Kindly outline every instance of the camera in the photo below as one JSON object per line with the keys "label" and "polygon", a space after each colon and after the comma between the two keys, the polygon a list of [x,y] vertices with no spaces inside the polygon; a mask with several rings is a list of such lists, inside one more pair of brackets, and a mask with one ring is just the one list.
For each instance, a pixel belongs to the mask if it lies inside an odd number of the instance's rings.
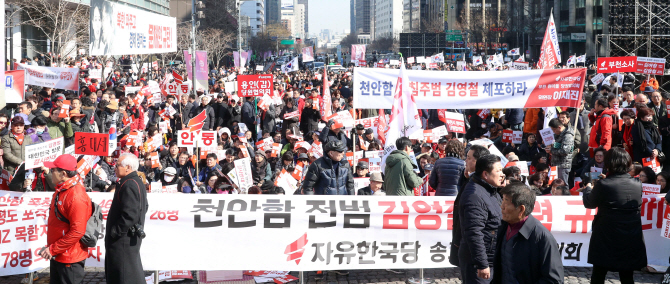
{"label": "camera", "polygon": [[134,224],[130,229],[131,236],[135,236],[141,238],[139,239],[143,239],[147,236],[146,235],[143,229],[143,225],[139,224]]}

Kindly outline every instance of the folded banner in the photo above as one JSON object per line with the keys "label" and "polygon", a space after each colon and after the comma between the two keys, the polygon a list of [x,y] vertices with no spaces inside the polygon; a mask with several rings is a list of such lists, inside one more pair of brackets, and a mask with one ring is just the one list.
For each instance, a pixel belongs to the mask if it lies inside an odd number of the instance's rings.
{"label": "folded banner", "polygon": [[[495,108],[531,108],[557,106],[570,107],[577,107],[581,98],[587,69],[553,69],[541,70],[472,72],[407,70],[411,92],[419,109],[472,109]],[[391,109],[393,104],[393,93],[398,76],[399,70],[371,68],[356,68],[354,75],[354,104],[357,108],[370,109]]]}
{"label": "folded banner", "polygon": [[[160,194],[156,193],[148,195],[150,207],[146,216],[145,233],[141,252],[144,270],[283,270],[294,271],[360,269],[407,269],[449,267],[448,257],[453,217],[454,197],[407,197],[400,199],[389,196],[283,196]],[[50,263],[39,257],[38,250],[46,244],[46,220],[53,193],[36,192],[26,193],[0,191],[0,234],[0,276],[26,273],[47,267]],[[581,197],[538,197],[532,215],[542,222],[552,233],[556,239],[565,266],[591,266],[587,262],[591,225],[597,210],[584,208]],[[662,244],[661,230],[665,205],[662,195],[644,196],[641,216],[646,244]],[[647,245],[648,264],[667,264],[670,245]],[[104,239],[94,249],[90,247],[86,267],[104,267]],[[113,193],[88,193],[92,200],[101,205],[105,219],[113,199]],[[184,240],[214,240],[223,237],[226,241],[216,242]]]}
{"label": "folded banner", "polygon": [[79,68],[65,68],[51,67],[37,66],[21,64],[18,64],[17,70],[25,70],[24,84],[33,85],[52,88],[79,91],[79,86],[78,82],[79,76]]}

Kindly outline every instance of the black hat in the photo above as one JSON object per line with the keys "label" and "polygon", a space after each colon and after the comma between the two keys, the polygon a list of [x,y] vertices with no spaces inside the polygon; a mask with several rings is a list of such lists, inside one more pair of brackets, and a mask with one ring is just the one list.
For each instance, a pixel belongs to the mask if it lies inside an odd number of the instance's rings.
{"label": "black hat", "polygon": [[361,161],[362,162],[358,162],[357,167],[357,169],[369,169],[369,163]]}
{"label": "black hat", "polygon": [[309,160],[309,158],[307,154],[305,153],[300,153],[298,156],[298,160]]}
{"label": "black hat", "polygon": [[425,164],[423,168],[424,170],[425,171],[432,171],[434,167],[434,165],[432,164],[426,164],[426,166]]}
{"label": "black hat", "polygon": [[342,142],[338,140],[328,142],[325,146],[325,149],[324,149],[326,153],[330,151],[334,151],[344,153],[342,152],[346,152],[346,146]]}
{"label": "black hat", "polygon": [[438,143],[440,144],[444,143],[448,143],[448,139],[444,137],[443,137],[439,139]]}
{"label": "black hat", "polygon": [[373,130],[370,128],[369,128],[365,130],[365,135],[372,134],[373,134]]}

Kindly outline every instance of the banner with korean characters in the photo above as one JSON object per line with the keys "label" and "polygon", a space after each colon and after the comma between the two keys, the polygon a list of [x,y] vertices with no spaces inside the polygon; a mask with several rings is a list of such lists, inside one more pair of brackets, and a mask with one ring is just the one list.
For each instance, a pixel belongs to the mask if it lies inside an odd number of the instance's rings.
{"label": "banner with korean characters", "polygon": [[237,75],[237,82],[238,96],[241,97],[263,96],[268,95],[269,97],[272,93],[273,87],[273,75],[269,74],[261,74],[257,75]]}
{"label": "banner with korean characters", "polygon": [[[449,245],[451,240],[453,197],[407,197],[399,199],[388,196],[293,196],[166,194],[148,194],[149,207],[144,228],[146,233],[141,252],[144,270],[274,270],[297,271],[365,269],[410,269],[448,267]],[[0,191],[0,207],[3,213],[0,221],[0,276],[26,273],[47,267],[49,263],[38,256],[38,250],[46,244],[46,217],[53,193],[36,192],[24,193]],[[535,202],[533,216],[542,222],[555,236],[564,266],[591,266],[587,261],[590,233],[596,210],[584,208],[581,197],[540,197]],[[664,202],[662,195],[643,196],[641,219],[646,244],[663,244],[666,240],[661,236]],[[647,245],[648,264],[666,265],[670,247],[666,245]],[[86,267],[104,267],[104,242],[101,238],[96,247],[90,248]],[[113,199],[113,193],[88,193],[92,200],[101,206],[105,220]],[[226,235],[226,242],[183,242],[184,239],[216,239]],[[178,243],[180,250],[165,250]]]}
{"label": "banner with korean characters", "polygon": [[656,75],[663,76],[665,68],[666,59],[664,58],[637,57],[637,67],[636,73],[645,74]]}
{"label": "banner with korean characters", "polygon": [[177,23],[176,18],[166,16],[137,9],[111,1],[99,0],[91,0],[90,5],[90,18],[91,34],[89,38],[89,55],[116,55],[165,53],[177,51]]}
{"label": "banner with korean characters", "polygon": [[43,166],[45,162],[49,161],[50,162],[55,160],[56,158],[64,153],[64,139],[63,137],[55,139],[40,143],[31,145],[25,147],[25,169],[29,169],[38,168]]}
{"label": "banner with korean characters", "polygon": [[68,90],[79,91],[79,86],[78,82],[79,78],[79,68],[65,68],[49,67],[17,64],[17,70],[25,70],[24,83],[28,85],[33,85],[58,89],[63,89]]}
{"label": "banner with korean characters", "polygon": [[[410,92],[414,98],[418,109],[467,109],[530,108],[559,106],[566,107],[577,107],[581,100],[586,68],[573,69],[522,70],[513,72],[498,72],[494,71],[478,72],[438,71],[408,70]],[[354,104],[357,108],[368,109],[391,109],[394,101],[393,91],[396,87],[399,71],[394,69],[356,68],[354,75]]]}

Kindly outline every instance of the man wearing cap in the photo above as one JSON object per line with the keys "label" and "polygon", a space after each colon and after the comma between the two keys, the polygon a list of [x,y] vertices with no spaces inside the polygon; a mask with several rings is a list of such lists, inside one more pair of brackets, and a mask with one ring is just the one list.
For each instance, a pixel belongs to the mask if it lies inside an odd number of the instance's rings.
{"label": "man wearing cap", "polygon": [[375,143],[381,146],[383,146],[379,139],[375,138],[374,135],[374,131],[371,129],[373,128],[369,128],[365,130],[362,140],[369,145],[371,143]]}
{"label": "man wearing cap", "polygon": [[11,121],[10,131],[7,135],[3,136],[0,143],[0,147],[3,151],[3,157],[5,169],[12,175],[16,169],[25,159],[25,147],[30,144],[28,137],[25,137],[25,122],[22,116],[16,115]]}
{"label": "man wearing cap", "polygon": [[382,191],[383,181],[382,174],[378,172],[377,172],[370,174],[370,184],[367,186],[362,188],[357,191],[357,195],[374,195],[374,193],[378,191]]}
{"label": "man wearing cap", "polygon": [[122,118],[118,111],[119,107],[117,100],[113,100],[106,106],[104,111],[99,111],[95,113],[95,118],[94,118],[99,130],[99,133],[109,133],[109,130],[113,124],[116,126],[117,130],[123,128]]}
{"label": "man wearing cap", "polygon": [[115,172],[119,180],[107,218],[105,237],[105,264],[106,284],[146,284],[140,253],[143,236],[137,232],[145,225],[145,216],[148,210],[147,192],[142,179],[138,176],[139,160],[136,156],[130,153],[123,153],[118,159]]}
{"label": "man wearing cap", "polygon": [[362,162],[358,162],[356,168],[356,173],[354,173],[354,178],[370,177],[369,168],[369,164],[368,162],[360,161]]}
{"label": "man wearing cap", "polygon": [[53,108],[50,112],[50,116],[47,122],[48,131],[52,139],[56,139],[60,137],[64,137],[67,139],[73,137],[74,135],[70,121],[70,117],[63,118],[59,117],[60,108]]}
{"label": "man wearing cap", "polygon": [[354,181],[349,162],[344,158],[346,150],[346,146],[340,141],[330,141],[325,145],[324,156],[318,159],[313,163],[309,167],[303,183],[303,193],[307,195],[354,195]]}
{"label": "man wearing cap", "polygon": [[50,206],[47,228],[47,246],[40,250],[40,256],[50,261],[50,273],[51,283],[83,283],[84,277],[84,265],[88,255],[88,248],[79,241],[86,231],[87,223],[92,213],[92,205],[89,197],[76,170],[77,163],[75,157],[65,153],[52,162],[45,162],[43,166],[49,169],[52,181],[56,186]]}

